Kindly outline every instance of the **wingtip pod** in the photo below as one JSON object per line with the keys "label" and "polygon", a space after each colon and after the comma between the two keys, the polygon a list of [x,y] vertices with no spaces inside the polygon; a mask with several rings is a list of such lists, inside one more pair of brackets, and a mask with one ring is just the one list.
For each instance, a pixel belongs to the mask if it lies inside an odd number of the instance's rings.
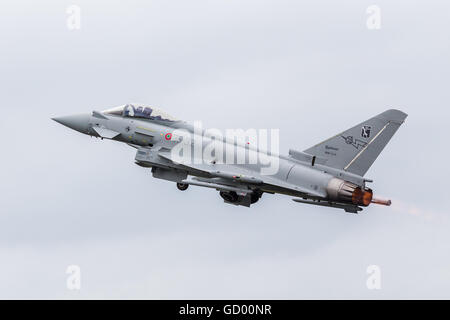
{"label": "wingtip pod", "polygon": [[362,208],[356,205],[351,204],[339,203],[336,202],[315,200],[294,198],[292,200],[299,203],[303,203],[313,205],[320,206],[337,208],[345,210],[345,212],[351,213],[355,213],[356,214],[363,210]]}

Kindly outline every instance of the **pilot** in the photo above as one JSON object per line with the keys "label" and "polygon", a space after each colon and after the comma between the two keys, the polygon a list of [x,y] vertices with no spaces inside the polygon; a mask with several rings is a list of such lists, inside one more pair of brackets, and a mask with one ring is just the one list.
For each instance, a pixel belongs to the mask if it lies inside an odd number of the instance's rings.
{"label": "pilot", "polygon": [[151,112],[152,114],[152,109],[148,107],[145,107],[143,113],[145,118],[150,118]]}
{"label": "pilot", "polygon": [[134,117],[134,107],[131,105],[126,105],[124,108],[124,116]]}

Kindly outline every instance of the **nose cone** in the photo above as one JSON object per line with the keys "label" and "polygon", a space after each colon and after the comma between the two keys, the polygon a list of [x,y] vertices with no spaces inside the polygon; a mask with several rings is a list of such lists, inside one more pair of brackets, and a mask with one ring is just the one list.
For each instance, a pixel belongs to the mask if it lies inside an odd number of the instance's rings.
{"label": "nose cone", "polygon": [[56,117],[51,119],[57,122],[74,130],[78,131],[82,133],[87,134],[89,126],[90,116],[91,118],[90,114],[86,113],[87,114],[80,114],[61,117]]}

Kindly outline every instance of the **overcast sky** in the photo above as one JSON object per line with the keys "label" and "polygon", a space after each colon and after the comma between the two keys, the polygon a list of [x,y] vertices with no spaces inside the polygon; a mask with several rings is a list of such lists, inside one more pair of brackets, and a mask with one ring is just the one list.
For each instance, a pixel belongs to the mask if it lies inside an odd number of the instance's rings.
{"label": "overcast sky", "polygon": [[[308,1],[216,0],[162,1],[17,1],[0,3],[0,70],[2,149],[0,161],[0,298],[151,298],[231,298],[297,299],[302,298],[450,298],[450,216],[448,200],[448,141],[450,62],[450,3],[443,1],[348,1],[322,0]],[[189,121],[202,120],[205,127],[280,129],[281,153],[287,154],[289,148],[302,150],[393,106],[410,115],[369,171],[375,195],[393,199],[391,208],[373,205],[357,216],[332,208],[313,207],[291,201],[291,197],[265,194],[252,208],[225,205],[215,190],[195,187],[180,193],[173,183],[152,178],[149,170],[134,165],[135,150],[123,144],[90,138],[51,121],[51,117],[105,109],[133,101],[156,106],[177,117]],[[77,264],[81,269],[81,290],[66,289],[66,267]],[[366,7],[375,4],[381,8],[381,30],[368,30]],[[366,285],[368,265],[378,265],[381,270],[381,290],[369,290]],[[81,7],[81,30],[68,30],[66,9],[73,4]]]}

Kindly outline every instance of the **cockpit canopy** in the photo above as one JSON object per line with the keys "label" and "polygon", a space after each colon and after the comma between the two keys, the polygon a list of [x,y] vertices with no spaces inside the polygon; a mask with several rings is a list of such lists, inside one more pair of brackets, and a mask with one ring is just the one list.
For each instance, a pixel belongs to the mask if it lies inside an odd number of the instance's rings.
{"label": "cockpit canopy", "polygon": [[167,114],[155,108],[148,106],[132,104],[125,105],[113,108],[103,111],[104,114],[116,115],[118,116],[127,117],[140,118],[152,120],[165,121],[173,122],[178,120]]}

